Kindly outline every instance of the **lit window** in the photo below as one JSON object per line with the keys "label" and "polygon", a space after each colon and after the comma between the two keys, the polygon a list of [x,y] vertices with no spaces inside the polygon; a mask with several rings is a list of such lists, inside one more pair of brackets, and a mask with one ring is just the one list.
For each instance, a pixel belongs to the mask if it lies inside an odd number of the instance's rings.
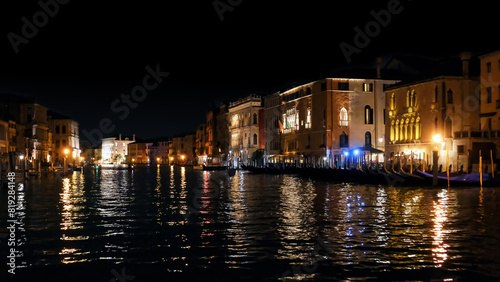
{"label": "lit window", "polygon": [[348,126],[348,114],[347,110],[343,107],[340,111],[340,126]]}
{"label": "lit window", "polygon": [[364,83],[363,86],[363,91],[366,92],[373,92],[373,84],[371,83]]}

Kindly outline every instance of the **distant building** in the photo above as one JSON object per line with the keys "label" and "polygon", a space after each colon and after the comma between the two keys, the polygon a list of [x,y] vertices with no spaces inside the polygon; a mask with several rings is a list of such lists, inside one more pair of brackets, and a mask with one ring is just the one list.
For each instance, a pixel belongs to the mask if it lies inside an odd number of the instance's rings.
{"label": "distant building", "polygon": [[169,141],[158,141],[156,145],[156,158],[160,160],[158,162],[161,164],[168,164],[169,162]]}
{"label": "distant building", "polygon": [[264,103],[264,132],[265,150],[264,154],[265,158],[265,163],[268,164],[269,162],[274,163],[282,163],[281,133],[280,128],[280,121],[282,118],[282,106],[280,92],[276,92],[276,93],[263,97]]}
{"label": "distant building", "polygon": [[172,147],[171,153],[169,157],[172,163],[183,165],[189,165],[196,164],[195,152],[196,140],[196,134],[191,134],[181,137],[176,137],[172,138],[172,144],[171,149]]}
{"label": "distant building", "polygon": [[52,153],[53,157],[53,162],[56,163],[63,164],[65,156],[65,149],[68,149],[68,153],[67,158],[68,164],[75,164],[80,163],[80,156],[81,152],[80,148],[79,131],[79,126],[77,122],[69,117],[49,111],[49,127],[53,137]]}
{"label": "distant building", "polygon": [[207,161],[206,140],[206,124],[202,124],[198,126],[198,127],[195,134],[196,134],[195,145],[195,153],[197,161],[197,163],[200,165]]}
{"label": "distant building", "polygon": [[149,164],[156,161],[154,161],[154,156],[151,155],[151,148],[154,144],[150,142],[134,142],[132,143],[127,144],[128,149],[127,156],[127,163],[134,164]]}
{"label": "distant building", "polygon": [[262,100],[260,96],[255,95],[251,95],[235,102],[230,103],[229,108],[229,132],[230,136],[229,157],[233,166],[237,166],[241,163],[251,164],[252,155],[259,149],[264,149],[259,146],[260,135],[259,137],[259,112],[262,107]]}
{"label": "distant building", "polygon": [[45,107],[36,103],[22,103],[20,106],[20,123],[25,125],[25,132],[24,136],[26,137],[25,152],[26,157],[30,162],[33,168],[37,168],[39,163],[48,163],[50,159],[50,155],[52,150],[52,134],[48,126],[48,117],[47,115],[48,109]]}
{"label": "distant building", "polygon": [[128,144],[135,142],[135,133],[131,140],[127,137],[124,139],[122,139],[121,133],[117,139],[116,137],[104,138],[102,139],[101,152],[102,156],[101,163],[115,163],[120,164],[125,161],[128,154]]}

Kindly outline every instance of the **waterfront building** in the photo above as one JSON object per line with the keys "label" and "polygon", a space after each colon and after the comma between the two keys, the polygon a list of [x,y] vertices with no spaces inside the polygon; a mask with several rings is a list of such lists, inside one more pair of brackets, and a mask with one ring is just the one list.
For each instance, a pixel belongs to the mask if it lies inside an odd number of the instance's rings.
{"label": "waterfront building", "polygon": [[185,136],[172,138],[172,148],[171,152],[169,156],[171,163],[182,165],[191,165],[196,163],[195,153],[196,141],[196,134],[190,134]]}
{"label": "waterfront building", "polygon": [[274,164],[281,163],[282,150],[281,145],[281,140],[280,121],[282,117],[282,106],[280,92],[277,92],[270,95],[263,97],[264,107],[263,111],[264,119],[264,140],[265,144],[264,159],[266,165],[270,164]]}
{"label": "waterfront building", "polygon": [[229,131],[230,137],[229,158],[232,166],[237,166],[241,163],[250,164],[253,154],[259,149],[265,149],[260,146],[259,125],[259,112],[262,107],[262,100],[260,96],[255,95],[251,95],[235,102],[230,103],[229,108]]}
{"label": "waterfront building", "polygon": [[481,133],[483,138],[489,138],[489,144],[484,144],[481,147],[482,151],[483,163],[491,166],[491,155],[493,156],[494,162],[494,169],[497,170],[497,160],[500,159],[500,95],[500,50],[479,56],[480,60],[480,82],[481,88],[480,92],[481,96],[480,101],[480,117]]}
{"label": "waterfront building", "polygon": [[[49,128],[52,133],[53,138],[52,151],[52,156],[53,162],[58,164],[63,165],[65,156],[67,159],[67,163],[75,165],[80,163],[80,155],[81,153],[79,135],[79,123],[69,117],[50,111],[49,112]],[[64,154],[66,149],[68,150],[68,155]]]}
{"label": "waterfront building", "polygon": [[25,148],[25,152],[23,152],[29,162],[28,167],[38,169],[42,163],[49,163],[52,149],[52,134],[48,126],[48,115],[47,117],[48,108],[36,103],[20,103],[20,123],[25,125],[25,133],[24,137],[26,138]]}
{"label": "waterfront building", "polygon": [[130,164],[150,164],[151,162],[155,162],[155,157],[152,151],[153,143],[149,142],[135,142],[127,144],[127,151],[128,149],[126,161]]}
{"label": "waterfront building", "polygon": [[104,138],[102,139],[101,152],[102,156],[101,162],[107,164],[113,163],[120,164],[125,161],[128,154],[128,144],[135,142],[135,133],[131,140],[127,137],[123,139],[121,134],[119,134],[118,138],[114,137]]}
{"label": "waterfront building", "polygon": [[342,168],[350,164],[358,164],[379,161],[383,161],[383,155],[384,145],[383,141],[385,129],[384,122],[385,95],[383,90],[388,85],[395,84],[398,80],[385,80],[378,78],[326,78],[295,87],[279,94],[281,101],[281,111],[277,110],[276,102],[272,103],[273,98],[269,98],[276,113],[280,112],[282,116],[278,123],[281,133],[280,139],[283,156],[282,162],[286,165]]}
{"label": "waterfront building", "polygon": [[207,159],[206,140],[206,124],[202,124],[198,126],[198,127],[195,134],[195,153],[198,165],[201,165],[205,163]]}
{"label": "waterfront building", "polygon": [[159,160],[157,162],[161,164],[168,164],[169,158],[169,141],[158,141],[156,145],[156,158],[154,158]]}
{"label": "waterfront building", "polygon": [[229,141],[228,118],[228,103],[224,103],[218,107],[214,107],[207,113],[206,118],[206,127],[205,148],[207,156],[207,163],[222,163],[227,161],[228,147]]}
{"label": "waterfront building", "polygon": [[386,92],[385,157],[392,164],[410,165],[412,160],[415,167],[426,169],[432,164],[432,151],[437,150],[439,154],[438,162],[445,170],[448,156],[448,161],[454,171],[461,168],[465,170],[470,168],[477,171],[477,167],[472,166],[476,162],[478,151],[485,143],[481,136],[479,115],[480,111],[479,82],[476,76],[471,78],[471,74],[477,74],[475,67],[470,74],[470,54],[463,53],[460,60],[454,60],[434,66],[429,66],[431,77],[404,82],[388,88]]}

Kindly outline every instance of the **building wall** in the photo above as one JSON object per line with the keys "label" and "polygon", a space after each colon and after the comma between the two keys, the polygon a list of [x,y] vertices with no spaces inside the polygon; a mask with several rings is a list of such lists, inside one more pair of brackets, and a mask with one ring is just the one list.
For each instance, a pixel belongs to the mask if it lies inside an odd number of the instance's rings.
{"label": "building wall", "polygon": [[260,96],[252,95],[230,104],[229,109],[229,131],[231,139],[230,148],[230,159],[232,159],[234,164],[234,157],[236,157],[238,162],[249,163],[253,153],[259,148],[259,142],[260,138],[259,133],[259,110],[262,109],[262,101]]}
{"label": "building wall", "polygon": [[[480,83],[474,79],[466,79],[462,76],[456,77],[446,76],[400,86],[389,89],[386,93],[386,134],[386,158],[396,163],[409,164],[412,153],[414,162],[427,166],[432,164],[432,151],[437,148],[439,152],[439,164],[446,165],[446,151],[447,149],[450,163],[454,169],[463,165],[466,169],[470,161],[467,156],[472,147],[473,142],[481,142],[479,127],[479,96],[476,89]],[[438,133],[442,140],[439,144],[434,142],[433,138]]]}
{"label": "building wall", "polygon": [[[383,137],[385,132],[384,120],[385,96],[383,90],[385,85],[395,84],[396,80],[327,78],[296,87],[280,94],[281,100],[285,103],[281,106],[283,131],[281,138],[283,152],[285,161],[294,165],[303,164],[315,166],[340,166],[349,150],[359,147],[374,147],[380,150],[384,150],[384,144],[378,140]],[[366,135],[371,142],[366,144]]]}
{"label": "building wall", "polygon": [[25,153],[29,159],[33,162],[30,163],[43,162],[47,162],[50,157],[49,156],[52,149],[52,134],[48,127],[47,113],[48,109],[45,107],[35,103],[24,103],[20,105],[20,122],[25,125],[25,137],[29,137],[29,144],[27,144]]}
{"label": "building wall", "polygon": [[498,131],[500,131],[500,57],[500,51],[495,51],[497,52],[490,53],[480,57],[481,61],[481,115],[481,131],[497,131],[494,136],[498,138]]}
{"label": "building wall", "polygon": [[281,148],[281,139],[279,122],[282,118],[280,93],[276,92],[263,98],[264,102],[264,108],[263,112],[264,118],[264,146],[266,163],[272,162],[273,163],[280,162]]}
{"label": "building wall", "polygon": [[49,127],[51,132],[53,136],[52,155],[54,162],[62,164],[65,156],[64,152],[65,148],[69,150],[68,156],[68,164],[75,164],[80,162],[80,154],[79,129],[78,122],[70,119],[49,119]]}

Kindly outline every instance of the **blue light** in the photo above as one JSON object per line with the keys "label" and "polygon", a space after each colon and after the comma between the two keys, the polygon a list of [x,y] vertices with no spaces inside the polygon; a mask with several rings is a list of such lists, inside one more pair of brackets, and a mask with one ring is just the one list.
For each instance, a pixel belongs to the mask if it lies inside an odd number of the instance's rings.
{"label": "blue light", "polygon": [[347,152],[344,152],[344,155],[347,156],[349,155],[349,152],[345,151]]}
{"label": "blue light", "polygon": [[360,154],[359,153],[359,150],[355,150],[354,153],[356,155]]}

